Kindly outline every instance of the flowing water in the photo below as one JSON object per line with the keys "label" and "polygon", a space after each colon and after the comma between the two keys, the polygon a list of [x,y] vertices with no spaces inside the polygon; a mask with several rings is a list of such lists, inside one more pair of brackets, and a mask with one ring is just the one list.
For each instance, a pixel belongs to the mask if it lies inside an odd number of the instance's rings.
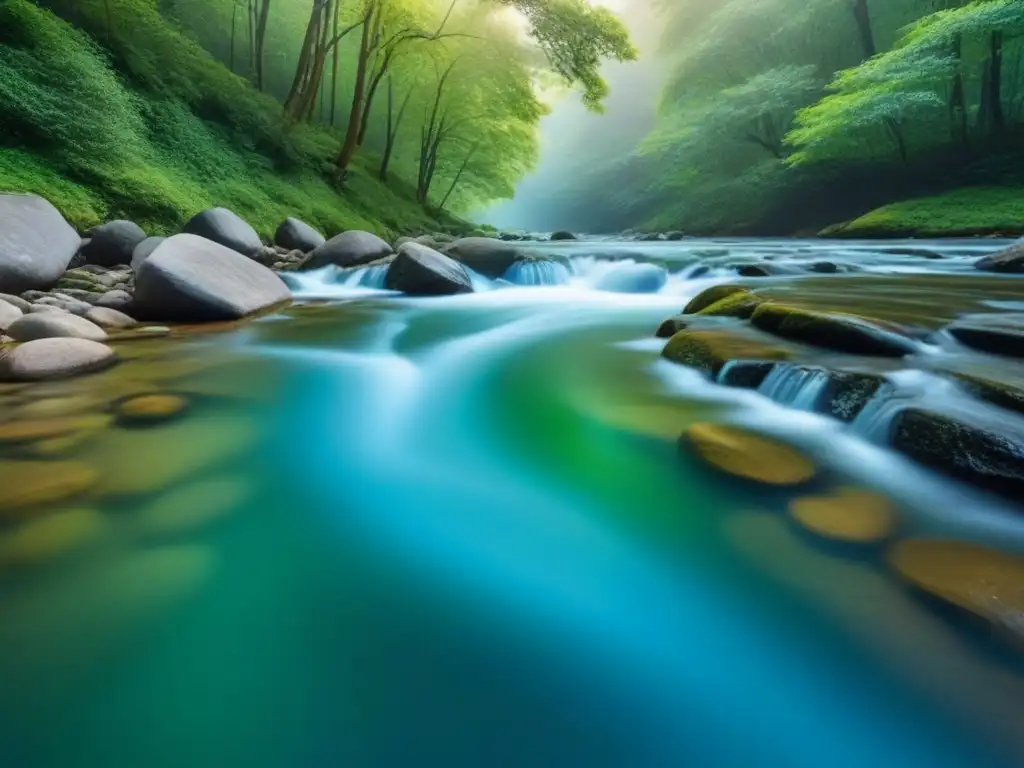
{"label": "flowing water", "polygon": [[[891,375],[891,386],[850,426],[810,412],[821,380],[812,373],[773,375],[757,392],[725,388],[661,359],[652,331],[702,289],[734,278],[737,263],[807,267],[828,259],[840,274],[766,278],[782,292],[812,286],[848,301],[873,278],[904,274],[925,287],[893,293],[892,313],[955,314],[961,308],[935,300],[935,285],[969,287],[962,303],[975,312],[1024,308],[1024,281],[978,276],[970,265],[999,242],[829,243],[794,241],[692,241],[648,244],[600,241],[538,246],[560,262],[516,267],[500,282],[477,278],[475,294],[423,300],[382,292],[380,270],[328,271],[290,278],[300,305],[241,327],[121,346],[128,360],[109,374],[2,394],[11,413],[43,401],[83,400],[154,387],[189,398],[190,412],[167,425],[102,427],[60,455],[96,469],[99,484],[53,506],[90,511],[89,540],[65,557],[4,569],[0,593],[0,765],[16,768],[222,768],[468,766],[901,766],[1012,766],[1024,761],[1024,668],[1017,653],[910,592],[885,566],[884,551],[835,548],[800,531],[783,514],[792,494],[738,483],[678,451],[675,437],[697,420],[745,424],[796,443],[840,481],[885,493],[904,510],[900,535],[938,533],[1024,553],[1024,523],[1018,509],[901,460],[877,440],[895,399],[924,398],[979,411],[931,371],[937,358],[975,367],[992,360],[922,343],[921,364]],[[31,448],[3,447],[9,467]]]}

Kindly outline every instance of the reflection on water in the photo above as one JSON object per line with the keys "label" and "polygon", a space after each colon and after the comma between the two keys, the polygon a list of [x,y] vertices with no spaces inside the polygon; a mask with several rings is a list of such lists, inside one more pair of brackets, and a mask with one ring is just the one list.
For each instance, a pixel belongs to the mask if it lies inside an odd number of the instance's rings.
{"label": "reflection on water", "polygon": [[[1014,642],[911,590],[900,569],[928,578],[934,552],[893,561],[894,542],[943,535],[1024,552],[1024,529],[1015,510],[910,465],[830,418],[796,411],[759,393],[715,387],[690,370],[661,363],[648,339],[659,322],[717,276],[685,281],[695,243],[654,293],[640,293],[653,273],[638,269],[640,288],[626,294],[592,290],[578,262],[547,285],[428,300],[381,296],[352,276],[316,289],[347,301],[304,306],[225,333],[123,344],[128,361],[104,374],[70,382],[4,389],[0,443],[5,533],[0,542],[0,761],[18,768],[368,766],[1010,766],[1024,758],[1024,671]],[[815,459],[816,477],[807,488],[765,487],[731,479],[675,445],[681,431],[703,422],[741,424],[786,441]],[[126,401],[156,394],[184,400],[185,411]],[[1020,585],[991,582],[989,597],[1016,605]],[[806,247],[768,242],[763,252]],[[534,268],[522,282],[544,282]]]}

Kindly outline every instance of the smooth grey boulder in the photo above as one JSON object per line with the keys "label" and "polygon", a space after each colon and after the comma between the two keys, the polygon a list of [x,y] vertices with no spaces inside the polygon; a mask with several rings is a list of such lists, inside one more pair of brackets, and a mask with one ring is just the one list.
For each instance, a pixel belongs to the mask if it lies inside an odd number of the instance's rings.
{"label": "smooth grey boulder", "polygon": [[95,341],[104,341],[107,335],[102,328],[82,317],[58,310],[53,312],[42,312],[25,315],[14,321],[6,330],[7,335],[18,341],[30,341],[47,338],[80,338]]}
{"label": "smooth grey boulder", "polygon": [[206,210],[196,215],[185,225],[183,232],[202,237],[249,257],[253,257],[263,248],[263,244],[253,227],[235,213],[225,208],[218,207]]}
{"label": "smooth grey boulder", "polygon": [[121,329],[134,327],[138,324],[133,318],[118,310],[107,307],[93,306],[84,316],[85,319],[104,329]]}
{"label": "smooth grey boulder", "polygon": [[32,303],[18,296],[0,293],[0,301],[4,301],[20,309],[23,313],[28,311]]}
{"label": "smooth grey boulder", "polygon": [[68,377],[96,371],[109,367],[117,361],[117,354],[109,347],[99,342],[77,338],[46,338],[21,344],[0,354],[0,381],[33,381]]}
{"label": "smooth grey boulder", "polygon": [[453,242],[444,249],[445,254],[480,274],[490,278],[499,278],[517,261],[522,257],[521,250],[508,242],[486,237],[466,237]]}
{"label": "smooth grey boulder", "polygon": [[34,195],[0,194],[0,291],[17,295],[29,289],[45,289],[52,285],[62,276],[81,245],[81,238],[54,206],[44,199]]}
{"label": "smooth grey boulder", "polygon": [[337,235],[315,249],[302,267],[307,270],[318,269],[331,265],[346,268],[366,264],[389,256],[393,253],[390,245],[375,235],[364,231],[352,230]]}
{"label": "smooth grey boulder", "polygon": [[8,328],[24,314],[21,308],[6,301],[0,300],[0,331],[6,332]]}
{"label": "smooth grey boulder", "polygon": [[148,237],[143,229],[133,222],[125,220],[115,220],[99,226],[88,232],[88,242],[83,244],[81,251],[83,263],[108,267],[129,263],[132,259],[135,248]]}
{"label": "smooth grey boulder", "polygon": [[131,294],[123,290],[113,290],[105,293],[95,301],[95,305],[99,307],[106,307],[120,310],[130,305],[133,300]]}
{"label": "smooth grey boulder", "polygon": [[137,274],[134,300],[131,306],[131,314],[138,319],[190,322],[202,322],[235,320],[264,309],[290,301],[291,294],[284,282],[272,271],[232,250],[204,238],[189,234],[181,234],[170,238],[160,245],[142,265]]}
{"label": "smooth grey boulder", "polygon": [[397,256],[388,269],[385,279],[385,287],[412,295],[437,296],[473,292],[473,286],[470,277],[464,266],[449,257],[421,244],[411,242],[403,245],[399,250]]}
{"label": "smooth grey boulder", "polygon": [[974,264],[975,268],[979,270],[1001,273],[1024,273],[1024,239],[1004,250],[988,256],[981,259]]}
{"label": "smooth grey boulder", "polygon": [[290,216],[277,229],[274,239],[274,244],[290,251],[297,250],[308,253],[325,244],[326,239],[322,234],[306,223]]}
{"label": "smooth grey boulder", "polygon": [[162,237],[149,237],[139,243],[134,249],[130,257],[129,262],[133,270],[138,270],[141,265],[152,253],[158,247],[168,238]]}

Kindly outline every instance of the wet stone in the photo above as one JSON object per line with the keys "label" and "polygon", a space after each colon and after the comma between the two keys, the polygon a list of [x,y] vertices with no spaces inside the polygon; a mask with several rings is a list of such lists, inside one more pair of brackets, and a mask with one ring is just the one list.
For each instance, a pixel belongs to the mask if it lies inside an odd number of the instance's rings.
{"label": "wet stone", "polygon": [[831,495],[800,497],[789,504],[789,515],[807,530],[825,538],[852,543],[872,543],[884,540],[892,534],[896,524],[896,515],[892,504],[884,497],[867,490],[852,488],[844,488]]}
{"label": "wet stone", "polygon": [[719,424],[702,423],[691,426],[681,439],[681,446],[684,450],[691,451],[709,464],[725,473],[763,484],[781,486],[797,486],[810,481],[817,473],[815,465],[807,456],[786,445],[768,439],[739,428]]}
{"label": "wet stone", "polygon": [[93,488],[98,480],[97,472],[88,465],[76,462],[21,461],[0,461],[0,518],[9,517],[19,518],[30,514],[33,507],[69,500]]}
{"label": "wet stone", "polygon": [[119,421],[123,423],[140,425],[149,424],[154,424],[173,419],[184,413],[188,406],[188,401],[184,398],[175,395],[165,394],[145,394],[122,400],[114,407]]}

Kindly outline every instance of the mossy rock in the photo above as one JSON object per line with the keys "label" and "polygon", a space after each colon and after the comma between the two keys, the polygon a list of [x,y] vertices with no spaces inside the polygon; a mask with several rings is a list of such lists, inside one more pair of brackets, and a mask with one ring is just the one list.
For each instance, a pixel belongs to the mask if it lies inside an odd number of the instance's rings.
{"label": "mossy rock", "polygon": [[55,286],[55,290],[68,291],[81,291],[90,294],[101,294],[105,290],[103,286],[89,281],[77,279],[69,279],[65,277],[60,279]]}
{"label": "mossy rock", "polygon": [[77,508],[55,512],[26,521],[13,531],[0,539],[0,565],[11,566],[33,566],[58,558],[84,546],[97,537],[104,527],[104,518],[98,511],[86,508]]}
{"label": "mossy rock", "polygon": [[662,356],[674,362],[696,368],[716,378],[727,363],[740,360],[773,361],[786,360],[789,356],[788,351],[755,339],[745,338],[736,334],[715,330],[684,330],[672,337],[663,351]]}
{"label": "mossy rock", "polygon": [[85,463],[66,461],[2,461],[0,465],[0,518],[19,518],[31,515],[34,507],[69,500],[92,489],[98,481],[99,477],[95,469]]}
{"label": "mossy rock", "polygon": [[963,319],[952,324],[946,329],[957,341],[976,350],[998,355],[1019,358],[1024,358],[1024,315],[980,315]]}
{"label": "mossy rock", "polygon": [[846,353],[870,356],[901,357],[917,352],[917,346],[913,340],[856,316],[837,314],[828,314],[770,302],[761,304],[752,315],[751,322],[762,330],[795,341]]}
{"label": "mossy rock", "polygon": [[681,315],[677,315],[667,319],[660,325],[656,332],[656,337],[668,339],[680,331],[687,329],[687,319]]}
{"label": "mossy rock", "polygon": [[828,371],[829,379],[816,409],[845,422],[852,422],[886,384],[885,378],[876,374],[842,371]]}
{"label": "mossy rock", "polygon": [[969,374],[957,372],[952,374],[971,394],[980,399],[1005,409],[1024,414],[1024,389],[1005,383]]}
{"label": "mossy rock", "polygon": [[743,319],[749,319],[760,306],[767,300],[751,292],[735,292],[730,295],[701,310],[697,314],[701,316],[722,317],[731,317]]}
{"label": "mossy rock", "polygon": [[681,446],[687,450],[691,450],[707,463],[728,474],[763,484],[779,486],[797,486],[809,482],[817,473],[815,465],[807,456],[788,446],[735,427],[709,423],[699,423],[690,427],[681,439]]}
{"label": "mossy rock", "polygon": [[1024,557],[998,551],[973,543],[942,540],[917,539],[900,542],[888,554],[888,562],[903,579],[928,594],[1002,628],[1009,629],[1019,638],[1022,629],[1021,618],[1024,613]]}
{"label": "mossy rock", "polygon": [[695,314],[732,295],[737,294],[750,294],[749,289],[738,285],[717,285],[709,288],[700,293],[688,303],[681,313],[685,315]]}
{"label": "mossy rock", "polygon": [[806,529],[822,537],[849,543],[874,543],[887,539],[895,528],[897,519],[895,509],[888,499],[870,491],[853,488],[844,488],[831,495],[802,497],[792,501],[789,506],[789,515]]}
{"label": "mossy rock", "polygon": [[1019,502],[1024,496],[1024,438],[1018,435],[998,432],[989,427],[971,425],[931,411],[909,408],[899,412],[893,422],[890,435],[892,444],[896,449],[926,466],[984,489],[1003,494]]}
{"label": "mossy rock", "polygon": [[25,443],[64,436],[81,431],[93,431],[101,429],[109,423],[109,417],[99,414],[91,414],[83,416],[65,418],[37,419],[0,423],[0,445]]}

